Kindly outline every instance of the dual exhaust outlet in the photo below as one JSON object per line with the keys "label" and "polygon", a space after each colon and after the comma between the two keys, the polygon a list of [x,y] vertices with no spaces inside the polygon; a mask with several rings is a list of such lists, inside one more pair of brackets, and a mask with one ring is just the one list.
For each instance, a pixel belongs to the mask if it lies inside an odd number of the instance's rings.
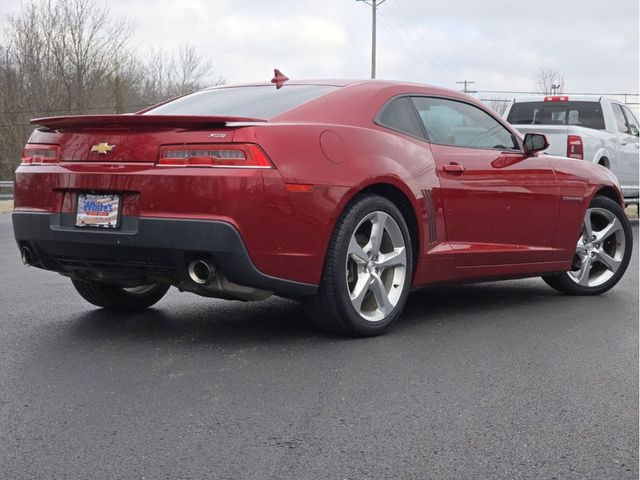
{"label": "dual exhaust outlet", "polygon": [[23,246],[20,251],[21,251],[21,258],[23,265],[28,266],[32,266],[33,264],[33,256],[29,247],[25,246]]}

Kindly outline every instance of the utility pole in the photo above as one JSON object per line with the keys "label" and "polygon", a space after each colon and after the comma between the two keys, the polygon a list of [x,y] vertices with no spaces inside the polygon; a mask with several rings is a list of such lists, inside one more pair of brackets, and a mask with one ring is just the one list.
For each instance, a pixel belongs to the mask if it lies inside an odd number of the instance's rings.
{"label": "utility pole", "polygon": [[371,78],[374,79],[376,78],[376,24],[377,7],[378,7],[387,0],[355,0],[363,2],[372,7],[372,35],[371,58]]}
{"label": "utility pole", "polygon": [[464,85],[462,92],[467,93],[465,94],[477,93],[477,91],[471,90],[468,89],[469,85],[475,84],[477,82],[473,81],[463,80],[464,81],[459,81],[455,83],[458,84]]}

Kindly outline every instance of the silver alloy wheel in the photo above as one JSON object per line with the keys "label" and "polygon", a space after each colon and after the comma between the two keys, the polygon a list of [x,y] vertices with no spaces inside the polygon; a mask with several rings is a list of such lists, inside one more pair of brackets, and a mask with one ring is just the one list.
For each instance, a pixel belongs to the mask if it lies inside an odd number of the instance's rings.
{"label": "silver alloy wheel", "polygon": [[149,285],[144,285],[133,287],[122,287],[123,290],[127,293],[134,295],[141,295],[146,294],[155,289],[157,285],[155,284],[147,284]]}
{"label": "silver alloy wheel", "polygon": [[407,262],[405,241],[400,228],[395,220],[387,213],[380,211],[374,211],[362,219],[356,228],[350,240],[346,261],[347,287],[352,305],[362,318],[371,322],[380,322],[390,314],[398,302],[405,287],[406,267]]}
{"label": "silver alloy wheel", "polygon": [[585,215],[582,232],[578,242],[572,269],[569,273],[569,278],[583,287],[597,287],[603,284],[613,277],[620,267],[625,252],[626,244],[623,226],[617,216],[609,210],[602,208],[589,208]]}

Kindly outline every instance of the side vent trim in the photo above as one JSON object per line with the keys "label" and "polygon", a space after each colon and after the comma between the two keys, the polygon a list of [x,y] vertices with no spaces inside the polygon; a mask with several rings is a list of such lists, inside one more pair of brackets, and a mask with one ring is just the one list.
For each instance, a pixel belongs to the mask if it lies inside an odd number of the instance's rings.
{"label": "side vent trim", "polygon": [[436,222],[435,211],[431,194],[431,189],[426,189],[421,191],[422,193],[426,211],[427,229],[427,237],[430,244],[437,242],[437,226]]}

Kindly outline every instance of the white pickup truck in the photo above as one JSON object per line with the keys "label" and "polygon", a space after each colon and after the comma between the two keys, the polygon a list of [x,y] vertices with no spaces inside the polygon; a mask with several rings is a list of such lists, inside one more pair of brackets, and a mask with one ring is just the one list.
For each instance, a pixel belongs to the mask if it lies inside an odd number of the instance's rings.
{"label": "white pickup truck", "polygon": [[608,97],[571,96],[560,95],[556,96],[541,96],[517,99],[505,113],[506,120],[522,133],[541,133],[547,135],[550,145],[547,154],[587,160],[608,168],[618,177],[625,199],[631,203],[637,203],[639,191],[639,166],[640,148],[639,139],[640,127],[634,114],[622,103]]}

